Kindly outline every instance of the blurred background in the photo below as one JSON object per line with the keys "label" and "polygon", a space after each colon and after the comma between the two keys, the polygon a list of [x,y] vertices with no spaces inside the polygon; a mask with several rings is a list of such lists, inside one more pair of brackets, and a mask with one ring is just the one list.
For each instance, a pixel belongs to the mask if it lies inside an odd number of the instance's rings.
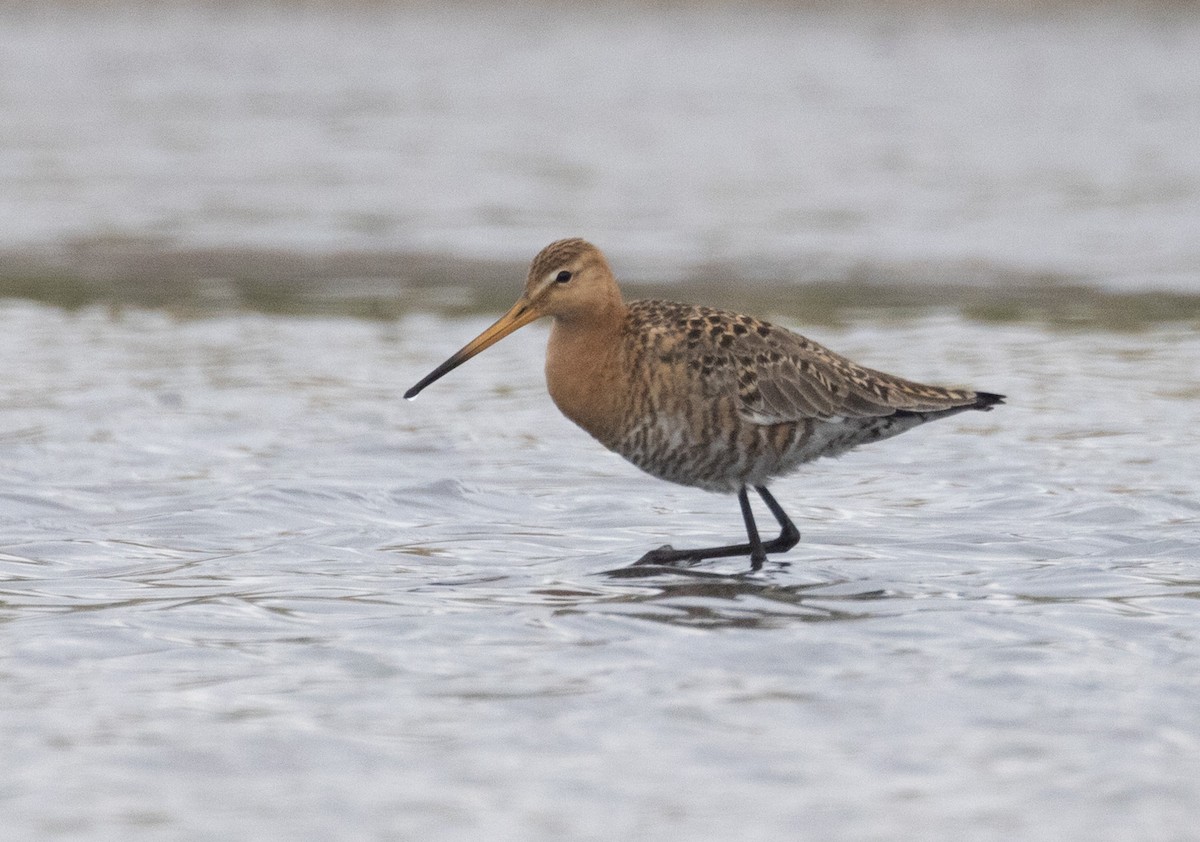
{"label": "blurred background", "polygon": [[720,284],[734,279],[746,291],[824,284],[864,301],[859,284],[901,288],[910,301],[945,301],[947,284],[1009,301],[1081,285],[1092,290],[1200,294],[1200,16],[1191,2],[934,2],[447,4],[367,2],[7,2],[0,13],[0,291],[61,301],[113,297],[148,303],[167,301],[395,312],[418,302],[471,304],[497,283],[510,295],[535,251],[559,236],[587,236],[609,252],[624,279],[635,282]]}

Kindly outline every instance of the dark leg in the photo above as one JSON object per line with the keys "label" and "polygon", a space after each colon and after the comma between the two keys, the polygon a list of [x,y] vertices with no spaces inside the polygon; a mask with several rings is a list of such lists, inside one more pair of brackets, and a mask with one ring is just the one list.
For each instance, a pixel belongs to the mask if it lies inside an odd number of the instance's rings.
{"label": "dark leg", "polygon": [[763,546],[766,553],[784,552],[794,547],[800,540],[800,532],[773,496],[769,492],[765,486],[757,486],[755,489],[779,524],[781,531],[779,536]]}
{"label": "dark leg", "polygon": [[766,559],[766,553],[759,535],[745,485],[739,490],[738,497],[748,537],[748,543],[751,550],[750,554],[752,567],[755,571],[759,570]]}
{"label": "dark leg", "polygon": [[764,544],[760,539],[745,486],[738,491],[739,503],[742,511],[748,536],[748,543],[742,544],[686,550],[679,550],[666,546],[647,552],[635,565],[667,565],[684,561],[692,562],[709,559],[750,555],[753,570],[760,569],[768,553],[783,552],[792,548],[798,543],[800,535],[798,530],[772,495],[761,485],[755,489],[780,525],[782,531],[778,537]]}

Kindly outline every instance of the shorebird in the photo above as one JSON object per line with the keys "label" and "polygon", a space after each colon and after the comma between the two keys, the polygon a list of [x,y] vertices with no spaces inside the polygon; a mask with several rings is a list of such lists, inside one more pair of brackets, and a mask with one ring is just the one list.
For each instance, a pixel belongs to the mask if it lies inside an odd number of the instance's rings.
{"label": "shorebird", "polygon": [[[819,457],[839,455],[859,445],[889,438],[926,422],[1003,403],[1004,395],[925,385],[861,366],[798,334],[754,317],[703,307],[657,300],[625,301],[603,253],[587,241],[573,237],[551,243],[534,258],[522,294],[508,312],[408,390],[407,399],[512,332],[544,316],[553,319],[544,368],[549,394],[561,412],[604,445],[655,477],[688,486],[737,494],[748,538],[746,543],[696,549],[675,549],[668,545],[646,553],[636,564],[661,565],[749,555],[753,571],[760,569],[768,554],[785,552],[798,544],[800,532],[767,488],[767,482]],[[780,534],[770,541],[761,540],[747,493],[752,487],[779,524]]]}

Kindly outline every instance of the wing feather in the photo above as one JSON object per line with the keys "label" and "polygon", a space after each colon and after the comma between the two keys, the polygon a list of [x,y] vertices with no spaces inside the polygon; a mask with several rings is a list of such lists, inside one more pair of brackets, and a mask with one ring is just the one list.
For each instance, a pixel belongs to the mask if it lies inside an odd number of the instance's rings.
{"label": "wing feather", "polygon": [[740,369],[739,384],[750,380],[756,388],[739,390],[742,414],[758,423],[794,422],[806,419],[863,418],[886,416],[899,411],[939,411],[969,404],[976,400],[975,392],[924,385],[861,366],[806,338],[766,323],[756,322],[755,329],[741,335],[731,348],[734,364]]}
{"label": "wing feather", "polygon": [[714,397],[736,392],[736,408],[744,418],[761,425],[837,418],[871,418],[891,415],[899,411],[934,412],[973,405],[989,397],[971,391],[929,386],[861,366],[807,338],[753,317],[707,308],[662,301],[647,300],[630,303],[633,330],[655,338],[652,343],[662,355],[691,372],[700,393]]}

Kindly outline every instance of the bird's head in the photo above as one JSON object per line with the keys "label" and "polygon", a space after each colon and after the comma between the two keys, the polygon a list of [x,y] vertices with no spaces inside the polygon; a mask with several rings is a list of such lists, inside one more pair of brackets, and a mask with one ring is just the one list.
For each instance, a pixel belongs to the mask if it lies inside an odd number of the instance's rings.
{"label": "bird's head", "polygon": [[479,353],[525,325],[545,316],[567,323],[596,318],[621,305],[621,296],[611,270],[599,249],[583,239],[571,238],[554,242],[544,248],[533,260],[522,294],[508,312],[407,391],[403,397],[411,399],[427,386]]}

